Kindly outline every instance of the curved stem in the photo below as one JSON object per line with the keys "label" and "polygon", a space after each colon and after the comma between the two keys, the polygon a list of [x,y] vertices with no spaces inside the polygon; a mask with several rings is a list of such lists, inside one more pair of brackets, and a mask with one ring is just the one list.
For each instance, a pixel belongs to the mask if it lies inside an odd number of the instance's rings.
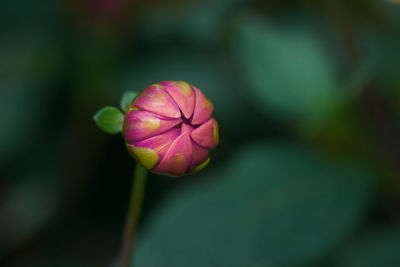
{"label": "curved stem", "polygon": [[146,181],[147,175],[147,171],[141,166],[138,163],[134,173],[134,174],[129,206],[124,230],[123,239],[121,246],[120,267],[128,267],[132,258],[131,254],[134,246],[134,242],[137,230],[137,227],[140,216],[142,203],[144,195]]}

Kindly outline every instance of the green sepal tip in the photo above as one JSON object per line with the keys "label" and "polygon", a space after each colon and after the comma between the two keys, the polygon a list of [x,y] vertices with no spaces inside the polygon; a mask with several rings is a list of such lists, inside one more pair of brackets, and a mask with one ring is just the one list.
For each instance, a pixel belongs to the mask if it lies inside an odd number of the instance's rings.
{"label": "green sepal tip", "polygon": [[121,109],[125,112],[127,112],[129,106],[137,95],[138,95],[138,93],[134,91],[126,91],[123,95],[121,99],[121,104],[120,102]]}
{"label": "green sepal tip", "polygon": [[114,107],[104,107],[95,114],[93,118],[98,127],[105,132],[111,134],[117,134],[122,132],[123,128],[124,118],[124,114],[118,109]]}

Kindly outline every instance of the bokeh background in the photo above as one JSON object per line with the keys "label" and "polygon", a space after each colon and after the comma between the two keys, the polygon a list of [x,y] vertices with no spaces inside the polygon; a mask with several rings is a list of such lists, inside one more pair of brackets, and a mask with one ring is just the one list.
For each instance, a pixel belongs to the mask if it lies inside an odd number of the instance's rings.
{"label": "bokeh background", "polygon": [[116,264],[135,163],[127,154],[121,136],[106,135],[97,128],[92,118],[96,111],[107,105],[118,106],[124,90],[140,90],[152,83],[163,80],[185,80],[201,88],[215,105],[215,115],[220,125],[221,144],[212,154],[211,164],[200,173],[179,179],[150,174],[147,186],[145,203],[132,265],[140,267],[271,266],[400,267],[400,4],[394,0],[253,1],[249,0],[72,0],[56,1],[4,0],[0,12],[0,267],[112,266]]}

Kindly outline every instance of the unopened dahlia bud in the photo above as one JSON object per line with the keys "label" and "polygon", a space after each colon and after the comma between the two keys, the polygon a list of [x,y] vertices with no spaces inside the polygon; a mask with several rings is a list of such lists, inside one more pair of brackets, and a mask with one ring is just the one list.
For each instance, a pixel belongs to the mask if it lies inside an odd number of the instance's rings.
{"label": "unopened dahlia bud", "polygon": [[130,152],[142,166],[155,173],[163,173],[177,176],[198,171],[206,166],[209,161],[208,152],[217,146],[219,140],[218,125],[215,119],[211,118],[213,106],[209,99],[197,88],[183,81],[165,81],[148,86],[131,103],[126,114],[123,132],[127,147]]}

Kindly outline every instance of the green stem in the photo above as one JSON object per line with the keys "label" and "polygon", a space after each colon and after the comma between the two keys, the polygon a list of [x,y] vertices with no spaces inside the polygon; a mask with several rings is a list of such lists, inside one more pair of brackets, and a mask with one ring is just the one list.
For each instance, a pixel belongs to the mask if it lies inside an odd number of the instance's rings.
{"label": "green stem", "polygon": [[134,173],[133,184],[131,192],[129,207],[127,215],[121,248],[121,252],[120,267],[128,267],[132,258],[131,254],[134,246],[134,242],[137,230],[137,227],[140,216],[142,203],[144,195],[146,181],[147,175],[147,171],[141,166],[138,163]]}

